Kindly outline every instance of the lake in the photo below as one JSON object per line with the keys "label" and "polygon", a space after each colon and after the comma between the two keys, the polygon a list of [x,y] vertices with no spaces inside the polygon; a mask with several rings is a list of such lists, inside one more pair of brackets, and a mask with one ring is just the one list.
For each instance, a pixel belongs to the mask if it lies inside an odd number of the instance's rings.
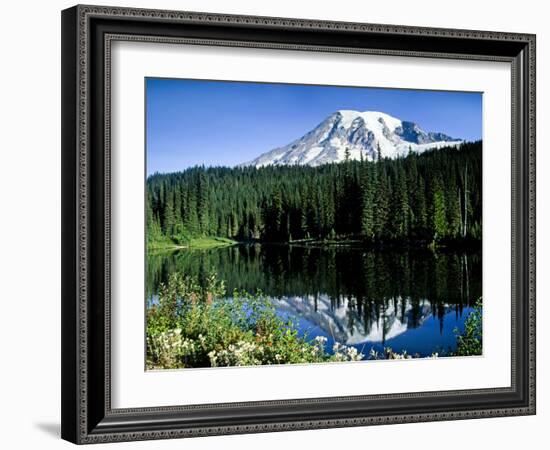
{"label": "lake", "polygon": [[301,335],[312,339],[317,336],[324,336],[328,339],[327,352],[331,351],[332,345],[336,342],[355,347],[367,356],[371,350],[380,351],[389,346],[395,351],[428,356],[434,352],[445,353],[456,348],[455,328],[462,332],[465,319],[482,292],[481,275],[481,252],[436,252],[427,250],[401,251],[375,251],[356,246],[309,246],[274,244],[239,244],[203,250],[185,249],[148,254],[146,298],[149,305],[156,298],[159,286],[174,271],[203,278],[213,270],[225,281],[228,294],[237,289],[253,293],[260,290],[274,301],[278,316],[295,320]]}

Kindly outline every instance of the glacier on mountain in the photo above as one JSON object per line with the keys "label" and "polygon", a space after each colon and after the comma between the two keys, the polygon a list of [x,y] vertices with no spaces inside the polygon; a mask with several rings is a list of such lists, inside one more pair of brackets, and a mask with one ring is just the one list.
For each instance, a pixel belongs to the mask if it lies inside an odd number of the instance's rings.
{"label": "glacier on mountain", "polygon": [[330,115],[316,127],[298,139],[285,146],[277,148],[262,154],[253,160],[241,165],[260,167],[271,165],[303,165],[318,166],[324,164],[345,161],[347,152],[349,159],[358,160],[362,158],[368,160],[377,160],[379,150],[382,158],[394,158],[407,155],[409,151],[420,153],[427,150],[447,146],[459,146],[464,141],[449,136],[440,132],[426,132],[415,123],[398,119],[382,112],[372,111],[361,112],[350,110],[340,110]]}

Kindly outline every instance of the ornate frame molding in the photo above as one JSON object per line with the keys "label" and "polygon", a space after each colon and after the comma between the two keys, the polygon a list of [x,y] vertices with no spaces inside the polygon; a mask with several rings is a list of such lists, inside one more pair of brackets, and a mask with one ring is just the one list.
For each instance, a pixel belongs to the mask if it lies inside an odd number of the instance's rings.
{"label": "ornate frame molding", "polygon": [[[63,263],[63,365],[62,436],[75,443],[90,443],[323,428],[535,414],[535,35],[523,34],[293,19],[90,6],[77,6],[63,12]],[[183,407],[112,410],[110,400],[110,86],[111,43],[116,40],[264,48],[481,60],[510,62],[512,66],[512,148],[513,158],[512,213],[513,326],[512,384],[510,388],[406,394],[206,405]],[[374,410],[364,414],[302,420],[288,416],[287,420],[255,421],[201,425],[183,417],[190,409],[203,411],[204,420],[209,410],[253,407],[279,409],[292,406],[325,405],[332,403],[357,401],[372,402],[391,399],[400,400],[406,407],[403,413],[378,413]],[[495,398],[495,403],[481,407],[426,410],[414,407],[414,402],[427,397],[434,399],[452,397],[468,402],[478,396]],[[146,30],[152,22],[185,32],[187,25],[206,34],[227,33],[227,37],[153,35],[124,30],[127,23]],[[349,36],[376,40],[376,46],[341,46],[338,39],[330,40],[330,34],[345,40]],[[291,35],[301,42],[275,42],[263,39],[262,29],[272,36]],[[385,48],[383,42],[391,38],[412,41],[403,48]],[[254,40],[232,39],[229,31],[234,27],[245,30]],[[323,41],[307,43],[312,30],[327,32]],[[441,50],[442,41],[457,43],[451,52]],[[497,395],[509,395],[508,402],[496,402]],[[97,126],[98,108],[103,118],[103,125]],[[102,388],[101,402],[91,400]],[[97,156],[99,142],[103,148],[101,158]],[[181,420],[170,426],[177,415]],[[423,49],[412,48],[422,42]],[[97,279],[103,288],[98,293]],[[98,345],[104,346],[97,356]]]}

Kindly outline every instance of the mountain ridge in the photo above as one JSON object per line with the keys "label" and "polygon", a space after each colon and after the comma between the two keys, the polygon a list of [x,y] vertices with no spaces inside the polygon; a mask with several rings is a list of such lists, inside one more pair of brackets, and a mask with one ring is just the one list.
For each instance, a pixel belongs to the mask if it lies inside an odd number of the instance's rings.
{"label": "mountain ridge", "polygon": [[406,155],[410,151],[421,153],[426,150],[448,146],[458,146],[465,140],[454,138],[442,132],[425,132],[416,122],[402,120],[379,111],[338,110],[330,115],[314,128],[285,146],[275,148],[260,155],[256,158],[240,165],[260,167],[271,165],[303,165],[318,166],[324,164],[344,161],[348,157],[353,160],[363,159],[376,160],[379,156],[393,158]]}

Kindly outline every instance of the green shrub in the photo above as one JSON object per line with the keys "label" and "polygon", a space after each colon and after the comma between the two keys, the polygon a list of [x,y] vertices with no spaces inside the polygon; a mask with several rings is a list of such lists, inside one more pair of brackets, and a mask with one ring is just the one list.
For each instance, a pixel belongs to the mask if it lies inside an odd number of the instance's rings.
{"label": "green shrub", "polygon": [[482,299],[480,298],[476,303],[472,312],[470,313],[465,322],[465,330],[460,334],[456,328],[455,331],[457,342],[457,348],[453,356],[465,356],[482,355]]}
{"label": "green shrub", "polygon": [[312,341],[298,335],[298,330],[292,321],[284,321],[277,315],[271,300],[260,292],[254,295],[244,292],[234,292],[230,298],[225,298],[225,286],[223,281],[219,281],[215,273],[210,273],[201,284],[197,279],[176,274],[171,275],[167,284],[161,286],[158,302],[147,311],[147,367],[152,369],[169,368],[228,366],[322,362],[331,361],[358,361],[365,356],[352,347],[335,344],[332,356],[325,351],[326,337],[317,337]]}

